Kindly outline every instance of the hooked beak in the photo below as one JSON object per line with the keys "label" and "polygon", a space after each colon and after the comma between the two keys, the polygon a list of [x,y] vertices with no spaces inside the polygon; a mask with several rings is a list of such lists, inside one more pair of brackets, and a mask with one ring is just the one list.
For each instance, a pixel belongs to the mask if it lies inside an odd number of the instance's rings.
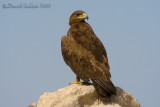
{"label": "hooked beak", "polygon": [[89,18],[87,14],[85,13],[83,13],[83,17],[88,20]]}
{"label": "hooked beak", "polygon": [[85,13],[82,14],[82,15],[77,18],[82,19],[87,19],[88,21],[89,18],[87,14]]}

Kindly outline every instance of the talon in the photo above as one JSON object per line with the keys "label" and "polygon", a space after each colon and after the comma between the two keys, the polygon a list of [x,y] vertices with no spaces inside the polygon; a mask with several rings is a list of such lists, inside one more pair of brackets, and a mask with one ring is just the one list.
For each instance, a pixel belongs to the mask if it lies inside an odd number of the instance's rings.
{"label": "talon", "polygon": [[70,84],[77,84],[84,85],[82,84],[84,83],[80,82],[80,78],[78,77],[76,77],[76,81],[74,82],[70,82]]}
{"label": "talon", "polygon": [[70,82],[70,86],[72,84],[78,84],[83,85],[83,83],[81,82],[74,81],[76,82]]}

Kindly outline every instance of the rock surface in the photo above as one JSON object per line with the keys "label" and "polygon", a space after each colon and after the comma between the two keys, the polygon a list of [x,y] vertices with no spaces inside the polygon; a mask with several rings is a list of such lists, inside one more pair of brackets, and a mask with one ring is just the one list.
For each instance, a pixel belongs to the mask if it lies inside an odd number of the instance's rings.
{"label": "rock surface", "polygon": [[140,104],[135,97],[134,97],[129,93],[126,92],[120,88],[117,87],[117,95],[113,95],[111,98],[111,100],[106,102],[102,102],[98,100],[98,96],[96,92],[95,93],[95,89],[92,85],[88,86],[84,85],[80,85],[74,84],[58,90],[59,91],[53,92],[47,92],[43,94],[40,98],[36,107],[140,107]]}
{"label": "rock surface", "polygon": [[34,104],[27,106],[30,107],[36,107],[38,105],[36,103],[32,103]]}

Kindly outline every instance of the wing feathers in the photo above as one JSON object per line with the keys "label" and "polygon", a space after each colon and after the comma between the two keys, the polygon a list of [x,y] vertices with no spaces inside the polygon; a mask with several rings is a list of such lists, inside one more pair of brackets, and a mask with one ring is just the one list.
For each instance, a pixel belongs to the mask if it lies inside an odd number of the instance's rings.
{"label": "wing feathers", "polygon": [[102,80],[93,80],[92,78],[93,84],[95,87],[97,92],[100,96],[104,98],[108,98],[113,94],[117,95],[116,94],[116,89],[111,80],[106,81]]}
{"label": "wing feathers", "polygon": [[111,77],[108,69],[107,68],[105,64],[105,61],[101,63],[102,62],[97,61],[93,53],[88,50],[79,44],[74,40],[74,38],[67,36],[63,36],[61,42],[62,53],[64,60],[65,61],[67,65],[69,65],[72,70],[76,75],[82,79],[87,78],[93,79],[97,79],[102,78],[106,80]]}

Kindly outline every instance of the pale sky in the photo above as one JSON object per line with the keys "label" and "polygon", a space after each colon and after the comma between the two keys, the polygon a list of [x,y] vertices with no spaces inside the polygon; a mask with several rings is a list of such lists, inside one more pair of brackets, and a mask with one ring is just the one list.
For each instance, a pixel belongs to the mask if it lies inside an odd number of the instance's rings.
{"label": "pale sky", "polygon": [[[100,0],[102,1],[95,0],[89,1],[83,0],[79,1],[73,0],[27,0],[23,1],[15,0],[1,0],[0,3],[0,73],[0,107],[25,107],[33,103],[38,101],[39,97],[45,92],[53,92],[61,88],[68,86],[69,82],[73,82],[75,79],[75,75],[65,63],[63,60],[61,53],[61,37],[67,34],[69,27],[68,23],[71,13],[77,10],[83,10],[88,14],[89,18],[88,22],[92,27],[95,33],[101,40],[106,48],[111,69],[112,80],[115,85],[116,86],[120,87],[131,94],[138,99],[142,107],[158,107],[159,105],[160,96],[159,92],[160,88],[159,82],[160,82],[160,8],[160,0],[135,0],[131,1],[125,0]],[[36,6],[36,8],[26,8],[27,5]],[[48,8],[41,8],[47,3]],[[13,6],[21,6],[18,8],[13,8]]]}

